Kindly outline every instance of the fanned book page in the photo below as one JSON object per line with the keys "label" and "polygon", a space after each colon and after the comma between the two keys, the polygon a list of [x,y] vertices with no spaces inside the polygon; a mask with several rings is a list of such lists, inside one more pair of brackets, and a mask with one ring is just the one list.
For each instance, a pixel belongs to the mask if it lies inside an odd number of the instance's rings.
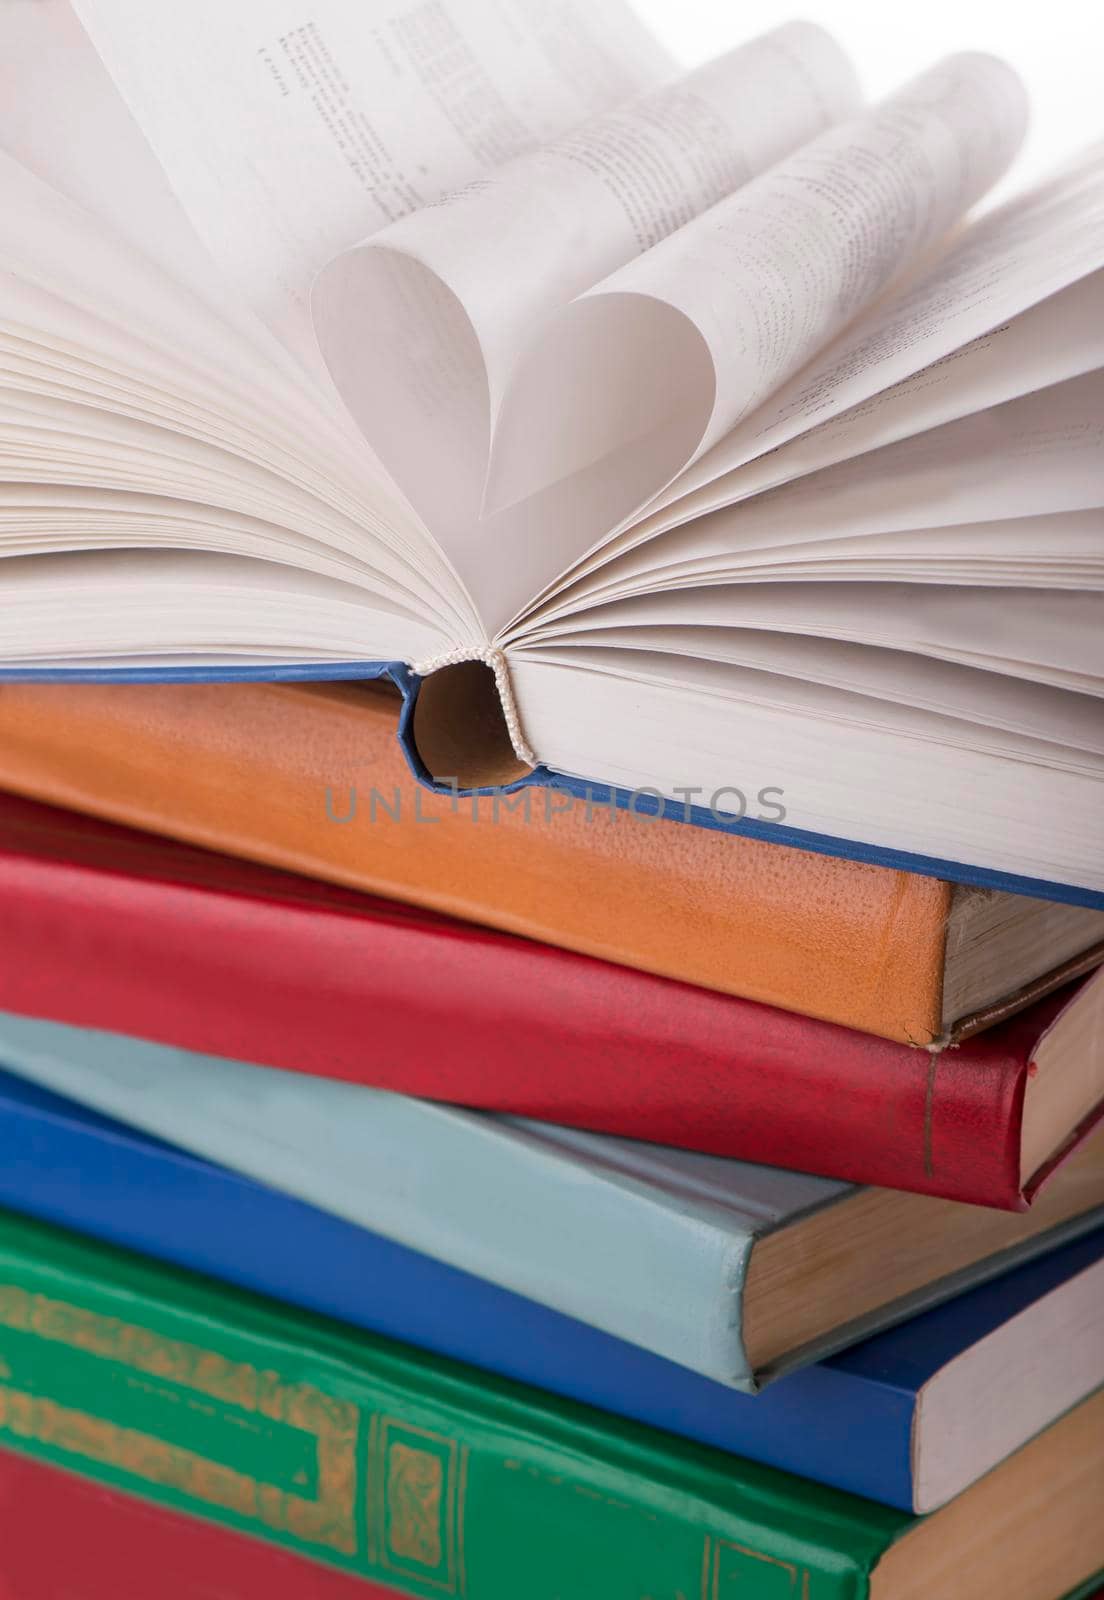
{"label": "fanned book page", "polygon": [[1104,144],[994,209],[985,197],[1014,159],[1027,118],[1023,87],[991,56],[963,53],[929,67],[882,103],[864,107],[850,63],[819,27],[792,22],[688,73],[674,65],[620,0],[192,0],[188,7],[109,0],[6,0],[0,22],[0,674],[23,676],[396,676],[413,699],[408,736],[423,776],[472,788],[537,779],[573,792],[613,790],[636,809],[1104,906]]}

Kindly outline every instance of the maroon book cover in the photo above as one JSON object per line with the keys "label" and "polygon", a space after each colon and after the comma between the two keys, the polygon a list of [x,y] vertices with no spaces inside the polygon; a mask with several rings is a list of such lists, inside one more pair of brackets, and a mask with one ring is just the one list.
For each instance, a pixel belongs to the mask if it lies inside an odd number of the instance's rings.
{"label": "maroon book cover", "polygon": [[[841,1178],[1008,1209],[1023,1209],[1054,1162],[1024,1192],[1018,1168],[1024,1093],[1036,1045],[1071,997],[1070,987],[956,1048],[930,1052],[61,811],[0,795],[0,1009],[148,1038],[188,1049]],[[1100,1108],[1070,1138],[1065,1154],[1100,1116]]]}
{"label": "maroon book cover", "polygon": [[394,1590],[326,1568],[270,1544],[146,1503],[4,1450],[0,1455],[0,1600],[398,1600]]}

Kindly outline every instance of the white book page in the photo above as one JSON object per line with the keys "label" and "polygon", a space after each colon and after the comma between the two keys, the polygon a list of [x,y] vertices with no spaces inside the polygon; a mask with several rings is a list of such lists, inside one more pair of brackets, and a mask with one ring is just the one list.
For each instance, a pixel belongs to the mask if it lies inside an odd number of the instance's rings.
{"label": "white book page", "polygon": [[441,543],[451,551],[479,516],[493,424],[513,367],[548,316],[858,107],[858,90],[852,68],[830,37],[810,24],[789,24],[510,162],[435,206],[423,207],[324,267],[313,292],[313,309],[322,351],[354,418]]}
{"label": "white book page", "polygon": [[667,76],[672,64],[621,0],[206,0],[135,5],[132,0],[73,0],[79,15],[171,182],[185,212],[243,298],[308,365],[318,360],[307,303],[313,276],[330,258],[395,219]]}
{"label": "white book page", "polygon": [[672,625],[665,620],[649,624],[645,604],[629,601],[618,608],[617,626],[599,627],[599,614],[574,633],[527,640],[521,654],[531,658],[547,645],[654,652],[728,664],[750,670],[781,675],[1032,737],[1104,757],[1104,724],[1097,699],[1050,686],[910,652],[879,642],[877,647],[824,636],[771,631],[757,626],[712,625],[708,619]]}
{"label": "white book page", "polygon": [[683,594],[720,584],[788,584],[792,582],[884,581],[1023,589],[1104,589],[1104,510],[1095,509],[985,522],[950,523],[946,528],[902,528],[891,533],[866,534],[731,552],[724,578],[703,575],[689,562],[673,563],[636,578],[614,579],[603,587],[587,580],[533,612],[509,638],[522,644],[531,638],[557,637],[579,627],[615,626],[622,610],[654,601],[657,615],[675,625],[682,616]]}
{"label": "white book page", "polygon": [[[587,646],[562,650],[547,645],[513,653],[523,716],[533,709],[525,681],[537,663],[555,663],[576,679],[579,699],[601,705],[609,678],[624,682],[621,714],[606,721],[607,755],[575,769],[561,762],[557,753],[575,741],[583,722],[595,740],[601,740],[604,722],[592,709],[557,724],[551,746],[557,747],[554,769],[591,775],[630,747],[647,768],[678,772],[678,757],[697,745],[710,753],[714,773],[725,770],[716,758],[734,754],[741,763],[747,751],[738,738],[739,722],[725,726],[724,702],[747,709],[757,704],[773,714],[770,743],[778,750],[790,744],[789,713],[810,713],[810,772],[829,774],[842,786],[854,780],[846,762],[825,762],[826,725],[872,729],[924,745],[930,781],[932,747],[960,748],[968,758],[984,753],[1011,757],[1036,773],[1054,795],[1062,793],[1061,774],[1093,774],[1098,795],[1104,782],[1104,756],[1093,749],[1063,745],[1050,733],[1040,737],[952,716],[946,718],[925,709],[837,689],[827,684],[742,668],[728,662],[688,656]],[[661,683],[690,693],[677,695],[685,710],[666,721],[639,717],[629,710],[636,696],[642,705],[650,699],[647,686]],[[893,812],[878,804],[875,812],[887,830],[892,827]],[[739,811],[739,801],[718,802],[719,811]],[[676,780],[658,785],[664,794],[677,794]],[[989,818],[1002,812],[999,804],[981,813]],[[856,837],[837,828],[825,830],[839,837]],[[664,739],[654,737],[658,725],[669,729]],[[1104,863],[1104,835],[1098,844],[1094,843]],[[621,788],[637,787],[623,779],[613,779]],[[857,810],[867,810],[859,793]]]}
{"label": "white book page", "polygon": [[776,674],[688,658],[610,649],[543,650],[539,658],[511,651],[511,669],[525,734],[554,769],[633,791],[648,787],[672,798],[668,815],[680,817],[687,798],[718,813],[777,821],[779,801],[792,828],[1104,890],[1104,837],[1099,824],[1104,795],[1104,758],[1057,744]]}
{"label": "white book page", "polygon": [[566,613],[589,597],[657,590],[682,582],[717,583],[739,575],[742,563],[778,549],[793,551],[803,543],[813,557],[821,541],[865,536],[875,557],[878,537],[884,533],[1092,510],[1104,506],[1104,371],[1098,370],[789,482],[770,492],[701,517],[623,555],[535,614]]}
{"label": "white book page", "polygon": [[137,251],[149,257],[262,344],[269,359],[287,360],[286,353],[259,327],[221,275],[177,201],[161,167],[126,106],[68,0],[4,0],[0,8],[0,147],[45,182],[104,220]]}
{"label": "white book page", "polygon": [[845,537],[732,556],[732,570],[741,583],[849,579],[898,579],[914,583],[1088,589],[1104,589],[1104,509],[938,527],[913,528],[870,536]]}
{"label": "white book page", "polygon": [[183,432],[59,397],[59,391],[0,389],[0,556],[118,548],[190,548],[250,555],[355,582],[406,609],[417,609],[448,633],[459,623],[442,592],[382,542],[368,539],[363,525],[272,469],[242,459]]}
{"label": "white book page", "polygon": [[246,337],[94,215],[69,200],[0,149],[0,251],[6,270],[0,281],[0,331],[38,351],[39,361],[53,360],[57,370],[85,371],[106,409],[121,409],[148,401],[164,421],[197,431],[229,448],[264,450],[268,460],[312,475],[317,483],[355,484],[363,499],[397,507],[397,497],[368,466],[370,455],[340,410],[327,407],[293,375],[271,367]]}
{"label": "white book page", "polygon": [[[1104,143],[1087,150],[1043,182],[970,225],[942,259],[874,315],[865,316],[788,383],[746,423],[723,439],[671,488],[670,497],[683,497],[708,484],[692,501],[695,512],[725,503],[746,492],[744,473],[729,479],[742,465],[862,403],[872,400],[874,417],[884,400],[893,411],[900,397],[896,386],[1104,267]],[[1090,291],[1084,332],[1089,338],[1100,332]],[[1009,378],[1014,382],[1018,350],[1008,350]]]}
{"label": "white book page", "polygon": [[606,628],[625,622],[631,629],[651,628],[754,629],[808,637],[819,637],[908,652],[944,661],[986,666],[999,673],[1029,677],[1095,693],[1104,693],[1104,598],[1098,593],[1045,593],[1031,589],[994,592],[978,587],[843,582],[831,584],[801,583],[708,587],[626,601],[562,623],[565,634],[581,637],[589,623]]}
{"label": "white book page", "polygon": [[942,62],[873,111],[824,134],[630,263],[550,320],[514,374],[497,419],[486,502],[503,510],[483,523],[484,556],[494,583],[493,605],[481,583],[475,592],[482,614],[500,628],[539,590],[611,534],[795,371],[950,228],[1004,170],[1021,140],[1025,116],[1023,89],[1007,67],[987,56],[966,55]]}
{"label": "white book page", "polygon": [[[297,540],[308,564],[319,543],[346,557],[366,585],[401,608],[409,589],[421,595],[427,616],[441,609],[458,617],[464,599],[438,551],[371,459],[370,452],[342,411],[329,409],[309,387],[266,362],[251,342],[90,212],[78,206],[0,151],[0,354],[5,416],[0,452],[8,479],[167,493],[206,504],[215,523],[223,509],[269,521],[272,541],[292,560]],[[164,543],[165,523],[143,527],[131,517],[128,543]],[[61,654],[69,640],[59,611],[51,650]],[[72,523],[58,532],[62,546],[80,537]]]}
{"label": "white book page", "polygon": [[205,550],[104,550],[59,554],[51,559],[11,557],[0,560],[0,616],[4,617],[0,663],[74,660],[85,663],[124,657],[187,661],[194,657],[232,663],[240,657],[271,662],[405,659],[408,652],[430,652],[441,647],[442,634],[420,605],[405,608],[360,586],[275,562],[244,559]]}
{"label": "white book page", "polygon": [[[1104,269],[1096,271],[866,400],[755,458],[734,471],[672,502],[617,540],[623,549],[727,504],[734,504],[837,463],[1104,366]],[[1104,224],[1102,220],[1099,257],[1104,261]]]}

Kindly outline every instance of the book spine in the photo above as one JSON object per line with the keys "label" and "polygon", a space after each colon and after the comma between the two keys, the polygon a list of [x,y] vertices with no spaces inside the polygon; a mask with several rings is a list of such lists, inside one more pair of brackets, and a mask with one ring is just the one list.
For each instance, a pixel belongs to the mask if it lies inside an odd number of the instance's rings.
{"label": "book spine", "polygon": [[[650,1146],[617,1150],[622,1174],[637,1164],[646,1192],[610,1180],[601,1153],[564,1163],[556,1137],[564,1130],[506,1127],[497,1120],[338,1083],[312,1084],[301,1076],[219,1058],[199,1057],[117,1035],[74,1028],[0,1014],[0,1057],[27,1077],[253,1178],[578,1318],[724,1382],[748,1388],[757,1385],[742,1340],[741,1286],[762,1212],[728,1212],[724,1226],[703,1218],[696,1221],[653,1186],[648,1200]],[[645,1226],[648,1232],[648,1255],[623,1248]],[[682,1316],[672,1319],[669,1305],[676,1294]]]}
{"label": "book spine", "polygon": [[35,798],[433,909],[585,953],[906,1042],[931,1040],[940,1033],[943,953],[950,889],[940,880],[648,817],[553,788],[528,790],[505,801],[432,795],[417,784],[396,741],[396,700],[363,685],[217,684],[126,684],[0,684],[0,786]]}
{"label": "book spine", "polygon": [[199,1600],[363,1600],[395,1600],[395,1590],[314,1563],[271,1545],[198,1519],[175,1513],[8,1451],[0,1450],[0,1521],[3,1527],[3,1550],[0,1559],[0,1600]]}
{"label": "book spine", "polygon": [[[0,1516],[4,1529],[4,1547],[0,1570],[0,1600],[128,1600],[138,1595],[165,1600],[313,1600],[395,1600],[397,1591],[329,1569],[195,1518],[183,1516],[0,1449]],[[1104,1600],[1104,1573],[1096,1573],[1063,1598],[1067,1600]],[[51,1537],[46,1530],[64,1528],[64,1538]]]}
{"label": "book spine", "polygon": [[442,1592],[475,1600],[543,1600],[639,1600],[642,1595],[706,1597],[736,1589],[748,1600],[774,1600],[779,1591],[821,1600],[857,1600],[881,1551],[909,1524],[900,1514],[550,1400],[541,1402],[489,1378],[476,1382],[457,1367],[289,1312],[275,1316],[260,1302],[7,1218],[0,1225],[0,1445],[223,1525],[416,1596]]}
{"label": "book spine", "polygon": [[213,1165],[0,1072],[0,1205],[544,1389],[907,1511],[913,1508],[911,1461],[912,1392],[826,1362],[782,1378],[752,1398],[546,1307],[218,1166]]}
{"label": "book spine", "polygon": [[[0,798],[0,881],[8,930],[0,973],[0,1009],[131,1035],[196,1051],[840,1178],[1014,1210],[1025,1205],[1018,1177],[1023,1081],[1034,1039],[1063,1002],[1061,994],[953,1050],[932,1054],[837,1026],[451,920],[36,808]],[[428,975],[432,976],[433,1006],[424,1005]]]}

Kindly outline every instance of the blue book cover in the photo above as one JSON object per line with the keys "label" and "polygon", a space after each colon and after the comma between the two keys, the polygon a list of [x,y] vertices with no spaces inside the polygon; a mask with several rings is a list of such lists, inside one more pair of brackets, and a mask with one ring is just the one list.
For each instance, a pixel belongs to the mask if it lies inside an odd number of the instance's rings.
{"label": "blue book cover", "polygon": [[[335,1080],[177,1049],[111,1032],[78,1028],[3,1012],[0,1016],[0,1063],[24,1078],[388,1238],[531,1299],[716,1381],[750,1392],[907,1318],[1095,1226],[1104,1216],[1104,1145],[1091,1142],[1058,1173],[1045,1204],[1023,1215],[953,1204],[934,1219],[928,1198],[849,1185],[797,1172],[422,1100]],[[809,1278],[825,1251],[833,1270]]]}
{"label": "blue book cover", "polygon": [[[199,1158],[4,1071],[0,1073],[0,1204],[555,1393],[911,1511],[932,1509],[1104,1381],[1104,1342],[1099,1335],[1104,1283],[1104,1227],[817,1365],[780,1379],[757,1397],[744,1395],[586,1325]],[[937,1379],[963,1369],[967,1398],[979,1371],[962,1363],[976,1352],[987,1375],[985,1412],[1001,1425],[970,1454],[978,1430],[961,1382],[950,1386],[959,1403],[943,1409],[944,1429],[926,1483],[916,1441],[918,1416]],[[1038,1345],[1055,1325],[1062,1330],[1055,1360]],[[1042,1366],[1055,1381],[1037,1382]]]}

